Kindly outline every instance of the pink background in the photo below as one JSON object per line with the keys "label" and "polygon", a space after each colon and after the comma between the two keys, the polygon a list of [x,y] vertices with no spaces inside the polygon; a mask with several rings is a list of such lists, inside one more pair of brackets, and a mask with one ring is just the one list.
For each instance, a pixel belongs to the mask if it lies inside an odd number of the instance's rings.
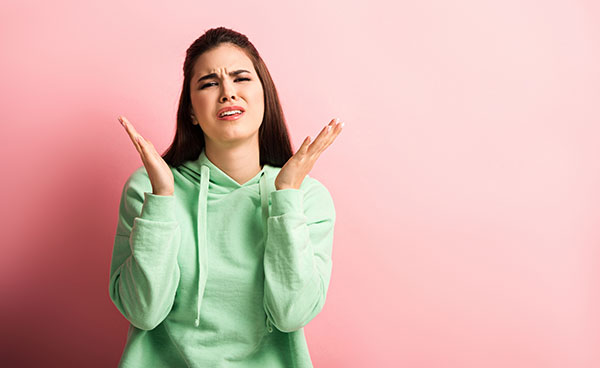
{"label": "pink background", "polygon": [[210,27],[225,26],[246,34],[260,51],[279,89],[295,149],[307,135],[313,136],[334,116],[347,123],[342,133],[309,173],[323,182],[334,196],[337,213],[332,280],[325,308],[305,329],[315,367],[600,367],[600,159],[600,7],[596,1],[553,0],[360,2],[338,1],[187,2],[103,1],[3,2],[0,8],[0,106],[3,115],[0,134],[2,255],[0,259],[0,363],[12,366],[116,367],[125,342],[128,325],[108,297],[109,267],[122,185],[142,161],[115,117],[123,113],[162,152],[172,140],[185,49]]}

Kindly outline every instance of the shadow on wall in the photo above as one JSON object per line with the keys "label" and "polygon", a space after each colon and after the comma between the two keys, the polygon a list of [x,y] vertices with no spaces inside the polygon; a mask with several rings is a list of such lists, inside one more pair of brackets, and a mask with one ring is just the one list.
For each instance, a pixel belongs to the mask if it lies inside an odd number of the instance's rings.
{"label": "shadow on wall", "polygon": [[[104,145],[74,139],[60,148],[61,152],[52,154],[58,165],[51,170],[55,173],[39,179],[39,200],[29,207],[37,210],[22,214],[21,238],[20,245],[28,250],[24,260],[20,261],[0,302],[3,336],[0,359],[5,367],[116,367],[126,340],[128,324],[111,302],[108,292],[109,270],[121,192],[124,182],[122,168],[116,168],[119,158],[104,149]],[[87,120],[91,126],[106,127],[106,121],[89,122],[90,111],[74,116],[66,116],[64,119]],[[95,135],[92,130],[88,138],[112,135],[107,133]],[[122,131],[115,129],[115,135]]]}

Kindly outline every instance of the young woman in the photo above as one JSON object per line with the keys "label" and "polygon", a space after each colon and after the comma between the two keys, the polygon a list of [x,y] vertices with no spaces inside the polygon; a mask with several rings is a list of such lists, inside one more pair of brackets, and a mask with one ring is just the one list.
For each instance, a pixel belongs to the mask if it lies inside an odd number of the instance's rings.
{"label": "young woman", "polygon": [[130,323],[127,339],[120,363],[124,367],[313,367],[302,328],[323,309],[330,280],[335,211],[331,195],[323,184],[308,175],[319,156],[340,134],[342,126],[335,118],[325,126],[313,141],[308,136],[293,155],[278,94],[265,64],[247,37],[234,31],[221,27],[209,30],[188,48],[183,68],[184,78],[177,116],[177,128],[174,140],[163,156],[158,154],[151,142],[141,137],[126,118],[118,117],[144,162],[127,180],[123,189],[111,263],[109,291],[113,303]]}

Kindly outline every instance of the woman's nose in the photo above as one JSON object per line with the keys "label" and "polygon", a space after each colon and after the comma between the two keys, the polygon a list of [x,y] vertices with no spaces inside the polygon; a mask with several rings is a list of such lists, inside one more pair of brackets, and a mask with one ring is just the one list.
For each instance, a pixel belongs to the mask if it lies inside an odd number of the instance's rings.
{"label": "woman's nose", "polygon": [[236,99],[235,95],[230,95],[232,96],[228,97],[228,95],[224,95],[221,99],[221,102],[225,102],[229,98],[232,100],[236,100]]}
{"label": "woman's nose", "polygon": [[231,83],[223,83],[222,93],[221,98],[221,102],[225,102],[229,97],[231,100],[235,100],[237,98],[235,90]]}

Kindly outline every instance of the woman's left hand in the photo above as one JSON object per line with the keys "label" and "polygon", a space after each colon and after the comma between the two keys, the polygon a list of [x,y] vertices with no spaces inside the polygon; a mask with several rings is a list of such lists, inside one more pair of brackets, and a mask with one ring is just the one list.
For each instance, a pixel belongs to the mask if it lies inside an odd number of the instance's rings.
{"label": "woman's left hand", "polygon": [[299,189],[301,184],[305,177],[310,171],[321,153],[329,146],[330,146],[341,131],[343,123],[339,123],[338,119],[333,119],[329,124],[325,126],[313,142],[310,144],[310,135],[306,138],[298,150],[286,163],[280,171],[275,181],[276,190],[287,189],[291,188],[295,189]]}

